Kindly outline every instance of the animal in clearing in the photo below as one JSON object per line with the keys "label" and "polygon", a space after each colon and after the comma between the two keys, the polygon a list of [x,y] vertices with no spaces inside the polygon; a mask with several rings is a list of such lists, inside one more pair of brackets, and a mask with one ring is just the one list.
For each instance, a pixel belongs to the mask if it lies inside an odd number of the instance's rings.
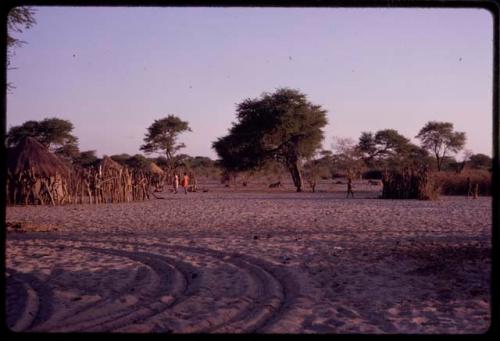
{"label": "animal in clearing", "polygon": [[278,182],[270,184],[269,187],[270,188],[274,188],[281,187],[281,183],[279,180]]}

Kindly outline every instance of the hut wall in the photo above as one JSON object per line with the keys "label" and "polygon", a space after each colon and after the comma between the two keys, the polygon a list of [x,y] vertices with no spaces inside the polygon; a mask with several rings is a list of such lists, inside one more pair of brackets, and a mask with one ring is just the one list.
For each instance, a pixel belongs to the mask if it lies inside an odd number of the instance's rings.
{"label": "hut wall", "polygon": [[34,170],[25,170],[17,174],[8,174],[7,179],[7,203],[13,205],[33,205],[44,204],[59,205],[68,202],[71,196],[70,189],[68,185],[68,179],[57,173],[51,177],[37,175]]}

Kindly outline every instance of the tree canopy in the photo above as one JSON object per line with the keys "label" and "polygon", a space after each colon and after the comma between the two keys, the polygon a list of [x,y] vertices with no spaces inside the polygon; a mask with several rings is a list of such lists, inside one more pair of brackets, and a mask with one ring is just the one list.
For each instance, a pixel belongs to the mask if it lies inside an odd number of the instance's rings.
{"label": "tree canopy", "polygon": [[125,161],[125,165],[126,165],[133,169],[146,170],[152,161],[147,159],[146,157],[140,154],[134,154],[136,155],[132,156]]}
{"label": "tree canopy", "polygon": [[218,139],[212,144],[219,157],[221,166],[229,171],[242,171],[261,168],[267,161],[274,160],[280,162],[290,171],[294,184],[299,193],[302,189],[301,162],[306,158],[312,157],[320,146],[324,136],[322,129],[327,123],[326,110],[308,101],[305,95],[294,89],[281,88],[272,93],[263,93],[260,98],[246,99],[237,105],[236,116],[237,120],[229,130],[229,134]]}
{"label": "tree canopy", "polygon": [[371,132],[362,132],[361,136],[360,136],[357,148],[363,155],[363,159],[364,159],[366,163],[368,163],[372,161],[377,153],[377,151],[374,134]]}
{"label": "tree canopy", "polygon": [[474,154],[469,157],[469,163],[472,169],[491,169],[492,167],[492,158],[487,155],[479,153],[478,154]]}
{"label": "tree canopy", "polygon": [[385,129],[379,131],[374,134],[370,132],[363,132],[359,138],[358,149],[364,154],[364,158],[368,160],[379,159],[386,159],[408,151],[410,143],[409,139],[398,133],[398,131],[393,129]]}
{"label": "tree canopy", "polygon": [[77,156],[73,159],[73,163],[78,166],[82,167],[86,167],[95,165],[99,160],[99,159],[96,155],[96,151],[94,150],[87,150],[89,151],[84,151],[80,152],[78,156]]}
{"label": "tree canopy", "polygon": [[144,144],[139,148],[148,154],[155,152],[165,154],[168,164],[168,168],[172,169],[174,166],[176,152],[185,147],[185,143],[177,143],[178,136],[182,133],[188,131],[192,131],[187,122],[182,120],[176,116],[172,115],[169,115],[163,119],[155,120],[149,128],[144,139]]}
{"label": "tree canopy", "polygon": [[320,179],[329,179],[332,175],[331,168],[332,160],[332,156],[326,151],[321,151],[314,157],[306,160],[303,166],[304,177],[311,188],[312,192],[316,192],[316,187]]}
{"label": "tree canopy", "polygon": [[121,153],[123,154],[115,154],[110,156],[111,159],[116,162],[123,166],[124,165],[126,165],[126,161],[132,157],[132,156],[126,153]]}
{"label": "tree canopy", "polygon": [[362,153],[359,148],[355,143],[354,139],[347,137],[334,137],[332,147],[336,151],[332,158],[334,169],[334,174],[345,173],[345,177],[353,177],[360,176],[362,171],[364,167],[364,163],[362,157]]}
{"label": "tree canopy", "polygon": [[70,164],[78,164],[78,159],[80,158],[81,154],[79,147],[75,144],[66,144],[56,149],[56,153],[60,158],[64,160]]}
{"label": "tree canopy", "polygon": [[[8,29],[7,36],[7,67],[10,67],[11,62],[11,58],[14,54],[14,48],[22,46],[25,42],[13,36],[14,33],[22,33],[24,29],[28,29],[32,27],[36,22],[34,15],[35,10],[30,7],[16,7],[11,9],[7,17],[7,25]],[[10,83],[7,83],[7,89],[11,90],[14,86]]]}
{"label": "tree canopy", "polygon": [[450,153],[456,153],[462,149],[465,144],[466,140],[465,132],[455,132],[453,129],[453,124],[449,122],[442,122],[430,121],[421,129],[416,137],[420,139],[422,148],[431,151],[434,155],[436,159],[438,172],[442,167],[442,160]]}
{"label": "tree canopy", "polygon": [[369,132],[363,132],[360,137],[356,146],[366,166],[373,169],[392,169],[406,167],[418,167],[429,164],[433,160],[429,158],[427,150],[412,143],[409,139],[402,135],[397,130],[391,129],[384,129],[375,133]]}
{"label": "tree canopy", "polygon": [[32,7],[18,7],[12,8],[9,12],[7,19],[8,32],[7,39],[7,46],[12,47],[19,46],[25,43],[25,42],[12,36],[13,33],[22,33],[24,29],[28,29],[32,27],[36,22],[34,15],[35,11]]}
{"label": "tree canopy", "polygon": [[72,134],[73,128],[73,124],[67,120],[56,118],[47,118],[41,121],[27,121],[22,124],[23,125],[11,127],[6,136],[6,142],[8,147],[14,147],[24,139],[29,136],[34,138],[49,150],[65,156],[76,155],[78,142],[78,139]]}

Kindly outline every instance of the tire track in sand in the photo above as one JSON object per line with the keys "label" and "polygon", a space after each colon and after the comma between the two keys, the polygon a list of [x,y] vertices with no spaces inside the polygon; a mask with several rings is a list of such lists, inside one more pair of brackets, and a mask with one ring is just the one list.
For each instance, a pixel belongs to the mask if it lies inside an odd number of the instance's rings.
{"label": "tire track in sand", "polygon": [[[241,332],[258,332],[264,330],[277,320],[288,309],[293,305],[293,300],[298,291],[297,286],[288,278],[284,279],[281,273],[276,272],[276,266],[259,259],[244,255],[204,248],[154,243],[135,243],[113,240],[104,243],[111,244],[132,245],[163,250],[178,250],[188,254],[203,258],[209,257],[221,263],[225,263],[235,267],[245,274],[246,278],[250,284],[246,293],[240,298],[237,312],[220,316],[216,314],[194,325],[174,332],[213,332],[218,333]],[[184,301],[195,298],[194,293],[183,295],[182,300],[177,299],[169,304],[160,304],[154,300],[155,294],[151,295],[147,303],[139,303],[133,306],[125,307],[118,313],[84,321],[88,324],[77,324],[78,330],[99,331],[105,331],[118,330],[127,324],[141,322],[148,320],[165,321],[172,320],[180,308],[179,304]],[[151,265],[152,261],[165,258],[155,253],[131,252],[105,248],[85,247],[80,249],[90,251],[108,253],[120,256],[133,257],[142,262]],[[70,238],[49,238],[45,236],[41,239],[97,244],[104,244],[100,241]],[[175,259],[169,259],[170,265],[179,267],[180,262]],[[184,275],[185,281],[189,284],[189,278]],[[162,272],[153,266],[157,274]],[[73,320],[78,321],[79,318],[77,314]]]}
{"label": "tire track in sand", "polygon": [[7,325],[12,331],[19,332],[28,330],[34,328],[38,325],[49,319],[53,311],[52,302],[53,295],[51,289],[35,276],[30,274],[20,272],[7,267],[6,271],[9,276],[9,280],[7,284],[11,283],[10,289],[12,289],[12,281],[16,284],[14,290],[6,290],[6,294],[7,312],[13,308],[15,297],[19,296],[23,297],[22,307],[18,313],[14,321],[7,320]]}
{"label": "tire track in sand", "polygon": [[[128,258],[144,265],[147,273],[142,275],[137,274],[132,282],[127,284],[121,291],[111,297],[105,298],[97,302],[90,303],[79,310],[74,312],[68,317],[56,320],[39,327],[34,331],[56,331],[60,332],[89,331],[97,332],[113,330],[124,326],[135,320],[144,319],[169,306],[177,304],[186,298],[186,292],[193,290],[192,285],[193,281],[189,280],[186,271],[191,268],[187,264],[164,257],[141,252],[131,252],[113,249],[104,249],[92,247],[73,247],[73,249],[108,254]],[[139,288],[134,293],[132,303],[129,289]],[[58,248],[62,245],[37,245],[40,246]],[[160,297],[165,297],[165,299],[157,302]]]}

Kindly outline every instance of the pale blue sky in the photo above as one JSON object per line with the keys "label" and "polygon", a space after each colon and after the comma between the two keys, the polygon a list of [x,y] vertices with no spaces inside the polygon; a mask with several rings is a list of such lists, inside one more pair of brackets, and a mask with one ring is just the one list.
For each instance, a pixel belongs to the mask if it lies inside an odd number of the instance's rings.
{"label": "pale blue sky", "polygon": [[361,132],[392,128],[415,141],[414,137],[426,122],[432,120],[453,122],[456,130],[467,132],[467,150],[492,155],[492,76],[493,38],[492,17],[487,11],[479,9],[366,9],[324,8],[320,9],[258,8],[117,8],[37,7],[35,26],[18,37],[29,43],[16,51],[11,63],[18,69],[8,70],[8,80],[17,87],[7,98],[7,129],[28,120],[40,120],[46,117],[57,117],[70,120],[75,126],[74,134],[79,137],[81,150],[97,150],[98,154],[137,153],[147,128],[154,120],[173,114],[189,122],[193,132],[182,134],[179,140],[188,146],[181,152],[217,158],[210,143],[225,134],[235,119],[235,105],[246,98],[255,98],[265,91],[270,92],[279,87],[296,88],[308,95],[309,100],[327,109],[329,123],[325,130],[324,147],[330,150],[333,136],[358,138]]}

